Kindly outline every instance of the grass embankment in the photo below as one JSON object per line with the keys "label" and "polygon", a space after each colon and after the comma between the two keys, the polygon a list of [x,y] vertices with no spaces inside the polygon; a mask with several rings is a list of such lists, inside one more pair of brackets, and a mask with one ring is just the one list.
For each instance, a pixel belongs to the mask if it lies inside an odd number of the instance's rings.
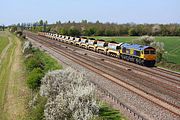
{"label": "grass embankment", "polygon": [[0,68],[0,92],[0,118],[1,120],[18,119],[22,119],[23,117],[26,113],[26,106],[25,101],[28,91],[24,80],[25,76],[23,65],[21,49],[21,44],[20,39],[19,39],[14,35],[10,34],[10,33],[6,31],[4,32],[0,32],[0,42],[3,42],[3,44],[4,45],[0,44],[1,48],[1,54],[0,63],[1,61]]}
{"label": "grass embankment", "polygon": [[9,41],[7,37],[5,37],[1,36],[2,32],[0,34],[1,38],[0,36],[0,54],[1,54],[3,50],[9,43]]}
{"label": "grass embankment", "polygon": [[126,118],[122,115],[119,113],[119,111],[113,108],[109,105],[107,103],[103,103],[102,105],[101,103],[101,106],[99,110],[99,118],[96,120],[127,120],[127,118]]}
{"label": "grass embankment", "polygon": [[55,59],[52,58],[47,54],[43,52],[38,49],[32,48],[31,52],[29,53],[31,53],[29,57],[25,59],[25,64],[27,69],[28,75],[27,79],[27,83],[30,89],[34,90],[38,90],[41,84],[40,79],[41,81],[41,79],[45,74],[46,73],[49,71],[60,69],[62,68]]}
{"label": "grass embankment", "polygon": [[26,82],[28,86],[32,91],[33,96],[31,97],[35,97],[36,95],[35,103],[35,105],[33,100],[31,101],[32,105],[28,110],[29,111],[25,119],[29,120],[30,119],[35,120],[39,120],[43,119],[44,109],[44,107],[46,103],[46,98],[40,96],[39,93],[39,88],[41,84],[41,80],[44,75],[49,71],[55,70],[57,69],[61,69],[62,67],[58,62],[47,54],[43,52],[38,49],[32,48],[29,52],[29,57],[27,57],[25,58],[25,62],[27,73],[28,73]]}
{"label": "grass embankment", "polygon": [[[165,53],[163,56],[163,61],[157,65],[160,66],[170,69],[180,71],[180,37],[155,37],[155,41],[162,42],[164,43],[164,48],[166,52]],[[108,37],[100,36],[96,36],[93,38],[99,39],[103,39],[109,41],[124,42],[131,43],[132,40],[138,38],[137,36],[121,37]]]}

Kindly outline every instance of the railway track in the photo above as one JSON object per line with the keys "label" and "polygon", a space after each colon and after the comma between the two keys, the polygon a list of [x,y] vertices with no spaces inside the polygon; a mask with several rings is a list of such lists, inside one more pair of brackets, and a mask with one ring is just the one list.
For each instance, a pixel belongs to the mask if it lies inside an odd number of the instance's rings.
{"label": "railway track", "polygon": [[[135,86],[124,81],[119,77],[118,78],[116,73],[115,75],[116,71],[111,68],[107,68],[106,66],[107,71],[105,71],[105,66],[97,67],[93,67],[95,66],[99,66],[101,65],[103,61],[99,61],[98,60],[99,64],[94,62],[94,60],[88,60],[86,55],[82,56],[81,54],[75,53],[73,50],[71,51],[67,49],[69,48],[60,46],[53,44],[55,43],[48,43],[41,38],[41,40],[39,37],[31,36],[34,39],[39,40],[37,41],[42,42],[43,40],[43,44],[49,44],[50,47],[51,45],[51,49],[53,49],[60,54],[62,54],[68,58],[73,60],[80,64],[84,64],[83,66],[92,70],[100,75],[112,80],[116,83],[121,85],[126,88],[129,89],[134,92],[136,91],[136,93],[155,103],[158,105],[160,104],[162,105],[159,106],[163,107],[177,115],[179,115],[179,107],[170,103],[169,103],[166,101],[153,95],[154,94],[147,94],[146,95],[147,91],[143,91],[143,90],[138,88]],[[111,71],[112,69],[114,75],[111,75],[113,74],[109,72],[110,69]],[[163,104],[161,104],[162,102]],[[130,89],[131,88],[133,89]],[[152,97],[149,97],[150,96]]]}
{"label": "railway track", "polygon": [[[175,96],[174,94],[175,93],[179,93],[179,90],[178,85],[177,87],[173,85],[169,85],[169,84],[162,82],[162,78],[160,82],[158,77],[158,79],[154,79],[154,77],[149,77],[149,79],[147,79],[148,77],[150,75],[146,74],[145,75],[147,77],[143,78],[147,80],[145,81],[148,81],[154,84],[160,84],[160,86],[155,86],[158,87],[163,87],[165,88],[165,92],[164,90],[158,91],[163,93],[168,91],[166,90],[171,91],[172,91],[171,93],[170,91],[169,93],[171,97],[171,94],[174,95],[175,98],[177,97],[177,99],[179,99],[179,95],[175,94]],[[68,49],[70,48],[70,49],[74,51],[77,49],[78,49],[78,48],[74,46],[69,45]],[[57,45],[60,43],[56,41],[51,41],[52,43]],[[141,73],[140,74],[140,76],[145,76],[144,75],[144,73],[143,72]],[[119,66],[119,64],[113,64],[116,66],[113,66],[113,68],[117,66]],[[144,83],[144,85],[148,87],[147,85],[149,84]],[[63,47],[66,47],[66,49],[68,45],[66,44],[64,45],[67,45]],[[96,54],[97,58],[99,55],[100,54]],[[75,49],[73,49],[70,47],[75,47]],[[115,62],[113,61],[110,63],[112,64]],[[125,71],[122,69],[125,73],[127,72],[125,69]],[[63,46],[63,42],[61,45],[62,46]],[[138,70],[137,69],[138,73],[140,72]],[[137,75],[135,76],[138,78]],[[79,49],[81,49],[82,52],[82,49],[80,48]],[[137,72],[135,72],[136,74],[137,74]],[[43,38],[46,39],[48,38]],[[88,53],[87,55],[89,55]],[[104,55],[103,57],[105,57]],[[106,57],[108,57],[107,55]],[[104,64],[103,62],[102,64]],[[141,65],[140,67],[142,67]],[[176,85],[178,84],[174,84]],[[171,88],[169,87],[171,86]],[[132,71],[131,72],[132,74]],[[175,92],[173,93],[172,92],[173,92]],[[143,75],[142,74],[143,73]]]}
{"label": "railway track", "polygon": [[[106,62],[105,64],[107,64],[107,62],[112,64],[112,65],[117,66],[121,68],[123,68],[118,65],[123,63],[123,66],[127,66],[128,67],[127,68],[135,67],[130,71],[133,72],[142,76],[148,77],[143,79],[149,80],[147,78],[151,79],[152,80],[148,82],[150,82],[156,84],[156,83],[164,85],[167,90],[173,91],[179,93],[179,83],[177,83],[178,81],[176,80],[177,82],[171,82],[170,79],[162,77],[163,76],[158,77],[154,74],[148,71],[143,70],[146,69],[150,69],[142,66],[140,66],[138,64],[138,68],[137,66],[128,66],[127,65],[126,63],[125,65],[125,61],[120,61],[120,62],[118,61],[117,63],[117,59],[116,59],[106,56],[103,55],[101,56],[101,54],[97,54],[93,52],[90,54],[88,53],[84,53],[88,56],[98,59],[99,59],[99,56],[104,57],[102,58],[100,58],[106,60],[103,62]],[[52,41],[51,39],[51,42],[54,42],[52,43],[57,45],[60,44],[63,46],[63,44],[65,44],[64,48],[65,47],[71,48],[69,49],[75,51],[76,51],[80,49],[82,52],[82,49],[77,47],[63,43],[59,43],[58,41]],[[170,82],[168,83],[167,84],[165,80],[167,79],[168,82],[169,80]],[[113,61],[109,61],[108,58],[110,59],[114,59]],[[174,96],[178,96],[180,95],[176,95]],[[48,39],[46,38],[45,38],[43,39]],[[144,68],[142,69],[141,67],[142,67]],[[101,63],[103,64],[105,63]],[[130,64],[132,64],[131,62]],[[164,80],[165,82],[163,82]],[[175,84],[172,84],[173,83]]]}
{"label": "railway track", "polygon": [[[115,68],[118,69],[123,67],[118,64],[119,63],[116,64],[110,61],[105,61],[105,59],[101,60],[103,59],[100,59],[97,57],[90,56],[92,60],[93,58],[96,59],[99,63],[100,64],[106,67],[106,66],[110,66],[113,67],[108,69],[112,69],[110,70],[113,71],[115,73],[118,71],[114,71],[112,68]],[[171,90],[169,91],[180,93],[177,88],[176,90],[176,86],[171,85],[173,86],[169,87],[169,84],[160,82],[161,81],[156,80],[155,83],[152,81],[153,78],[150,79],[152,80],[148,80],[147,78],[143,78],[147,80],[145,81],[148,81],[152,83],[157,84],[159,81],[159,84],[161,84],[167,87],[163,87],[165,88]],[[120,70],[125,73],[128,72],[126,68],[124,66],[123,68],[125,69]],[[133,72],[136,73],[140,74],[142,73],[137,72]],[[82,53],[78,53],[83,55],[85,54]],[[88,53],[84,53],[86,54],[87,57],[88,55]],[[106,65],[104,65],[104,62],[106,62]],[[126,77],[128,74],[125,74]],[[136,78],[141,79],[139,77]],[[70,49],[73,51],[75,50]],[[144,75],[147,77],[149,76]],[[64,47],[68,48],[65,46],[64,46]],[[84,59],[86,59],[85,57]]]}
{"label": "railway track", "polygon": [[[114,63],[125,66],[130,69],[135,70],[142,71],[140,72],[145,73],[149,76],[152,77],[152,76],[157,78],[160,79],[161,77],[161,81],[170,81],[168,82],[175,84],[173,85],[177,85],[180,86],[180,73],[177,73],[163,69],[154,67],[153,68],[149,68],[142,66],[132,63],[117,59],[118,58],[115,58],[103,55],[104,54],[94,54],[94,52],[91,52],[91,54],[88,50],[88,56],[95,57],[96,57],[98,60],[100,56],[101,58],[107,60],[104,62],[109,62],[109,61],[113,63]],[[77,50],[82,50],[82,48],[79,48],[68,44],[62,43],[60,44],[64,44],[64,45],[74,49],[74,51]],[[54,41],[54,43],[59,43],[58,41]],[[45,39],[47,39],[46,37]]]}
{"label": "railway track", "polygon": [[157,67],[156,68],[152,68],[154,69],[161,72],[169,74],[175,77],[179,78],[179,82],[180,80],[180,73],[178,72],[171,71],[163,68]]}

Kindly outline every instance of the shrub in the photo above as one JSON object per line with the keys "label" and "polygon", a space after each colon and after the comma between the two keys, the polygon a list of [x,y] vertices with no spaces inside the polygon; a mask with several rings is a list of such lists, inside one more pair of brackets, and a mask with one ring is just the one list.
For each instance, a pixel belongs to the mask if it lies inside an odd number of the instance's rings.
{"label": "shrub", "polygon": [[26,35],[23,34],[21,37],[22,39],[26,39]]}
{"label": "shrub", "polygon": [[32,53],[32,45],[30,41],[25,41],[23,45],[22,50],[23,54],[28,54]]}
{"label": "shrub", "polygon": [[144,36],[140,37],[131,41],[133,42],[131,43],[144,45],[149,45],[156,40],[155,39],[155,38],[151,36]]}
{"label": "shrub", "polygon": [[119,112],[119,111],[112,108],[105,104],[101,105],[101,106],[99,110],[99,117],[103,120],[121,120],[122,118],[122,117]]}
{"label": "shrub", "polygon": [[39,68],[35,68],[29,73],[27,81],[28,87],[32,89],[33,90],[38,89],[36,88],[40,87],[41,81],[40,82],[41,79],[44,75],[41,69]]}
{"label": "shrub", "polygon": [[42,63],[42,61],[36,56],[34,55],[30,57],[25,60],[25,64],[28,71],[31,71],[35,68],[39,68],[43,69],[45,65]]}
{"label": "shrub", "polygon": [[24,33],[20,30],[16,31],[16,33],[18,36],[22,36],[23,34]]}
{"label": "shrub", "polygon": [[34,55],[35,53],[35,57],[36,55],[41,62],[43,66],[44,64],[43,68],[44,72],[46,72],[54,70],[60,69],[61,67],[57,61],[52,58],[47,54],[43,52],[38,49],[36,51],[35,49]]}
{"label": "shrub", "polygon": [[43,120],[44,116],[44,111],[45,105],[47,101],[47,99],[46,98],[41,96],[38,94],[34,97],[37,98],[33,100],[34,103],[32,107],[31,105],[31,108],[29,109],[31,109],[29,113],[28,114],[26,119],[29,120]]}
{"label": "shrub", "polygon": [[26,55],[28,56],[25,60],[26,69],[27,69],[29,73],[28,76],[27,82],[30,89],[37,89],[40,85],[41,84],[40,79],[42,79],[43,75],[47,72],[51,70],[59,69],[61,68],[57,61],[55,60],[45,53],[44,53],[38,49],[34,49],[30,48],[32,49],[30,50],[32,54],[30,55],[31,54]]}
{"label": "shrub", "polygon": [[95,87],[87,81],[83,74],[80,73],[70,68],[69,69],[50,72],[42,79],[42,85],[40,89],[40,91],[41,95],[47,97],[48,99],[46,104],[44,113],[46,120],[55,120],[60,119],[60,120],[64,119],[71,120],[69,119],[78,120],[86,120],[91,119],[94,115],[98,113],[98,106],[94,97],[95,91]]}

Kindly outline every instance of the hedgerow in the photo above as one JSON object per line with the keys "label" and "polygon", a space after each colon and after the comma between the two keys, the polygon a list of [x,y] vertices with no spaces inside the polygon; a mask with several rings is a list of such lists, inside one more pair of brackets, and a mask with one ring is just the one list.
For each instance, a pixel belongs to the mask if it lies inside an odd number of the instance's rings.
{"label": "hedgerow", "polygon": [[34,68],[29,74],[27,80],[28,87],[33,90],[34,90],[40,86],[41,85],[41,81],[40,81],[44,75],[43,70],[42,72],[41,68]]}
{"label": "hedgerow", "polygon": [[45,53],[36,48],[32,48],[30,43],[28,42],[30,41],[26,41],[24,44],[23,49],[25,57],[25,65],[28,73],[27,80],[27,84],[30,89],[35,90],[39,89],[40,85],[41,85],[41,81],[40,81],[45,74],[46,73],[49,71],[54,70],[62,68],[61,67],[56,60],[55,60]]}

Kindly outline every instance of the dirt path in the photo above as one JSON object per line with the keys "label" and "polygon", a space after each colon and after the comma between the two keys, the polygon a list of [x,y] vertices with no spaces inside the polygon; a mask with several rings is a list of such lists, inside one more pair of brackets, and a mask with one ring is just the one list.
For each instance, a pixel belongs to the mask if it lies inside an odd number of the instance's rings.
{"label": "dirt path", "polygon": [[[10,41],[14,41],[12,43],[10,52],[8,52],[9,56],[8,65],[6,70],[4,71],[9,73],[3,74],[6,75],[4,82],[5,82],[4,87],[5,94],[3,96],[3,109],[1,110],[0,111],[2,114],[0,114],[0,119],[5,120],[18,120],[23,119],[23,118],[26,113],[26,105],[25,105],[28,94],[28,90],[26,86],[25,79],[25,73],[22,56],[21,49],[21,44],[20,40],[12,35],[9,37],[8,37]],[[7,54],[6,56],[8,56]],[[6,59],[8,59],[7,57]]]}
{"label": "dirt path", "polygon": [[12,42],[9,38],[9,44],[5,47],[0,55],[0,68],[2,65],[2,61],[5,57],[5,56],[7,53],[7,51],[12,44]]}

